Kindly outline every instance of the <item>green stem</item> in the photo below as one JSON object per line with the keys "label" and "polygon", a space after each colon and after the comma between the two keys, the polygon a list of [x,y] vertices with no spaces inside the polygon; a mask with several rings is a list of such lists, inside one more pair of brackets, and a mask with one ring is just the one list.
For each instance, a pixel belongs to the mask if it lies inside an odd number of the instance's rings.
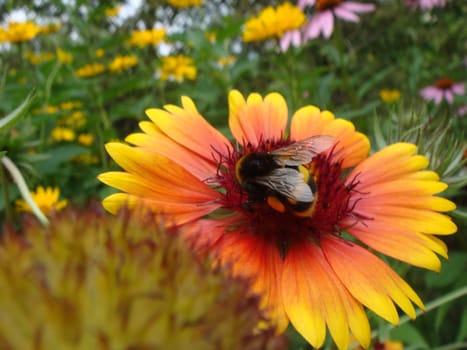
{"label": "green stem", "polygon": [[433,349],[434,350],[452,350],[463,349],[467,349],[467,342],[463,342],[461,343],[454,343],[441,346]]}
{"label": "green stem", "polygon": [[358,103],[357,95],[355,89],[351,85],[350,81],[350,77],[347,64],[345,58],[346,50],[343,33],[342,32],[342,28],[339,21],[335,21],[335,39],[334,41],[336,45],[339,55],[339,60],[338,64],[342,74],[344,89],[345,93],[347,93],[349,97],[351,105],[354,107],[357,107]]}
{"label": "green stem", "polygon": [[3,164],[7,169],[11,175],[17,185],[20,192],[23,198],[31,208],[33,213],[41,223],[42,225],[47,226],[49,222],[48,220],[34,201],[32,197],[25,181],[21,173],[14,163],[7,157],[3,156],[1,160]]}
{"label": "green stem", "polygon": [[[435,309],[441,306],[466,295],[467,295],[467,285],[461,288],[449,293],[426,304],[425,310],[417,309],[416,312],[416,316],[420,316],[420,315]],[[400,318],[398,325],[394,325],[390,324],[386,326],[386,329],[389,330],[406,323],[412,320],[406,314]],[[372,334],[372,338],[376,337],[378,333],[376,330]]]}
{"label": "green stem", "polygon": [[97,98],[96,99],[98,107],[100,119],[101,123],[97,123],[97,132],[99,143],[99,149],[101,161],[104,168],[107,168],[108,164],[107,159],[105,148],[105,143],[104,136],[106,131],[111,128],[111,123],[103,104],[103,97],[100,90],[99,86],[93,84],[93,89],[94,93]]}
{"label": "green stem", "polygon": [[[6,218],[6,222],[7,222],[11,223],[13,218],[12,212],[10,204],[8,188],[8,185],[5,173],[3,166],[0,166],[0,177],[1,185],[3,192],[4,201]],[[3,155],[2,158],[3,160]]]}

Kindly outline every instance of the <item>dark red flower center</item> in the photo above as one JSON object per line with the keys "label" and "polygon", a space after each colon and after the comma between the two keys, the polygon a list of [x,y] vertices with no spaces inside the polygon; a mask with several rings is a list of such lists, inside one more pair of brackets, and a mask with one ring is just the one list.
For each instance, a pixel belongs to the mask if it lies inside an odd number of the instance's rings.
{"label": "dark red flower center", "polygon": [[449,89],[453,86],[454,82],[452,79],[448,78],[444,78],[437,81],[436,86],[441,89],[445,90]]}
{"label": "dark red flower center", "polygon": [[343,0],[317,0],[316,2],[316,6],[318,10],[322,11],[327,9],[331,9],[341,4]]}
{"label": "dark red flower center", "polygon": [[222,207],[242,214],[243,221],[238,223],[238,227],[242,227],[246,231],[265,236],[269,239],[275,240],[282,253],[286,253],[287,248],[291,243],[302,240],[311,240],[317,242],[322,234],[338,234],[345,231],[346,227],[342,227],[342,222],[355,222],[364,219],[354,212],[355,205],[358,201],[352,197],[359,194],[355,188],[358,184],[358,178],[346,183],[341,161],[336,161],[332,151],[329,155],[320,154],[314,157],[311,163],[303,165],[309,172],[313,182],[314,201],[308,205],[308,210],[304,211],[305,215],[296,211],[297,207],[288,207],[283,211],[278,210],[277,207],[264,198],[253,197],[239,182],[235,172],[237,163],[244,155],[253,152],[269,152],[291,143],[290,139],[274,142],[262,142],[256,147],[246,145],[220,160],[216,182],[220,184],[224,194]]}

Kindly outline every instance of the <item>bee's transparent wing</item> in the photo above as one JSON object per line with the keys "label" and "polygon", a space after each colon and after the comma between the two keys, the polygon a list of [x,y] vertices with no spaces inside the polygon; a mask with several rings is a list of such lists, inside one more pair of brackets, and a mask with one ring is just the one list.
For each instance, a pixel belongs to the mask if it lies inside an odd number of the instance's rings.
{"label": "bee's transparent wing", "polygon": [[296,142],[281,148],[275,150],[271,152],[277,164],[281,166],[297,166],[310,163],[314,156],[328,149],[334,144],[335,140],[332,136],[324,135],[317,135]]}
{"label": "bee's transparent wing", "polygon": [[310,187],[304,181],[303,175],[295,169],[289,168],[279,168],[272,171],[266,176],[256,177],[255,182],[263,185],[274,191],[278,192],[288,198],[301,202],[313,202],[313,194]]}

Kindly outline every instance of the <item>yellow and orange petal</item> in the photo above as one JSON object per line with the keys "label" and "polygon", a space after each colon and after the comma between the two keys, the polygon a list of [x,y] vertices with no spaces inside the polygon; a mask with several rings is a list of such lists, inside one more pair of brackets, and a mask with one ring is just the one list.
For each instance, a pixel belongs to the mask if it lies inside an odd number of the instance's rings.
{"label": "yellow and orange petal", "polygon": [[450,218],[441,212],[455,210],[455,205],[451,201],[434,195],[446,189],[447,185],[439,181],[438,176],[433,172],[424,170],[428,165],[428,161],[425,157],[415,154],[417,146],[407,143],[397,143],[380,151],[358,165],[348,177],[356,177],[359,182],[357,189],[362,194],[355,205],[356,212],[371,219],[351,225],[349,232],[364,243],[380,252],[413,265],[439,271],[441,263],[436,253],[447,257],[446,245],[431,235],[446,235],[455,233],[457,228]]}
{"label": "yellow and orange petal", "polygon": [[289,318],[294,326],[307,340],[313,347],[321,347],[325,339],[327,327],[339,349],[347,349],[348,343],[352,333],[364,347],[368,347],[370,340],[370,328],[368,320],[361,304],[356,301],[339,280],[329,264],[322,250],[315,244],[309,242],[304,244],[292,246],[285,259],[282,281],[283,304]]}
{"label": "yellow and orange petal", "polygon": [[370,143],[368,138],[362,133],[355,131],[354,125],[349,121],[342,119],[336,119],[333,113],[326,110],[322,112],[317,106],[306,106],[298,110],[292,117],[290,135],[292,140],[300,140],[311,136],[320,135],[326,135],[333,136],[336,140],[335,147],[327,152],[332,151],[336,160],[341,160],[343,168],[353,167],[369,156],[368,155],[370,150]]}
{"label": "yellow and orange petal", "polygon": [[189,173],[181,166],[160,155],[148,153],[143,149],[131,147],[120,143],[108,143],[105,148],[112,157],[126,172],[108,172],[100,175],[99,180],[124,192],[109,196],[103,202],[104,207],[110,212],[115,213],[123,207],[128,206],[133,207],[138,204],[142,204],[152,211],[173,220],[166,220],[173,224],[181,224],[201,217],[220,207],[219,198],[219,193]]}
{"label": "yellow and orange petal", "polygon": [[240,91],[234,90],[229,93],[229,124],[231,131],[237,142],[245,145],[249,143],[255,147],[261,142],[278,140],[284,137],[288,116],[288,112],[287,105],[283,97],[277,93],[270,93],[263,99],[261,95],[254,93],[250,94],[246,101]]}
{"label": "yellow and orange petal", "polygon": [[144,149],[148,152],[162,155],[181,165],[200,180],[205,180],[215,175],[218,165],[213,155],[216,151],[225,154],[232,152],[232,147],[227,138],[214,128],[201,116],[192,100],[187,97],[182,97],[182,107],[171,105],[164,106],[165,110],[156,108],[145,110],[152,122],[141,122],[140,127],[145,132],[127,136],[126,141]]}

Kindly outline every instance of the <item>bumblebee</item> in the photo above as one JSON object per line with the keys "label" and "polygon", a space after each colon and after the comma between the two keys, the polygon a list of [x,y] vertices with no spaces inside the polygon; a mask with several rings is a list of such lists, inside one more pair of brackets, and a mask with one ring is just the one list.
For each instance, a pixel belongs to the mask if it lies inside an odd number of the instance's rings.
{"label": "bumblebee", "polygon": [[307,138],[270,152],[250,152],[241,157],[237,162],[235,168],[235,173],[237,181],[241,187],[248,195],[248,203],[267,202],[270,207],[280,212],[290,211],[297,216],[307,216],[311,210],[316,191],[316,184],[309,171],[305,166],[309,164],[315,156],[331,147],[334,143],[334,137],[324,135],[320,135]]}

